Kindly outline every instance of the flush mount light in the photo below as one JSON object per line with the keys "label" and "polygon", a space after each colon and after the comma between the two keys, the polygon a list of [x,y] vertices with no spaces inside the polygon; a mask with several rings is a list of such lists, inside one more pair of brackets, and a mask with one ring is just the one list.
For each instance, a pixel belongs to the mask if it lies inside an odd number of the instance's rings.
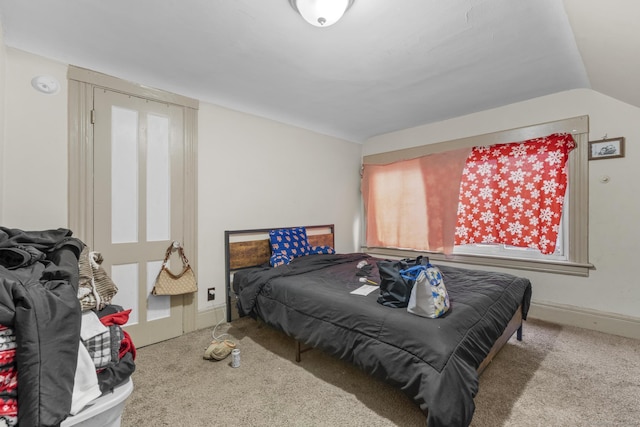
{"label": "flush mount light", "polygon": [[58,81],[55,77],[46,75],[37,76],[32,79],[31,82],[32,87],[38,91],[47,94],[54,94],[58,92],[60,88],[60,85]]}
{"label": "flush mount light", "polygon": [[318,27],[327,27],[336,23],[352,5],[355,0],[289,0],[292,7],[309,23]]}

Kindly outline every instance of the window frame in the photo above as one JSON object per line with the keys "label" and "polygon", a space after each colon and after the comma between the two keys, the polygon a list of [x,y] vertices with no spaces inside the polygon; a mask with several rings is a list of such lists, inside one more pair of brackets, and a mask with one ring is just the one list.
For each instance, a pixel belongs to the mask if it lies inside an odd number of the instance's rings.
{"label": "window frame", "polygon": [[362,164],[385,164],[397,161],[407,160],[430,154],[467,147],[480,146],[522,141],[546,136],[555,133],[571,133],[576,141],[576,148],[570,153],[568,162],[569,178],[568,199],[566,205],[568,212],[566,242],[567,260],[547,259],[532,259],[513,256],[478,254],[464,254],[456,253],[447,256],[440,253],[427,252],[389,248],[368,247],[363,243],[362,250],[375,256],[396,257],[412,257],[420,254],[429,256],[431,260],[437,261],[546,272],[582,276],[588,276],[593,266],[588,259],[588,215],[581,215],[581,212],[588,212],[588,148],[589,117],[585,115],[560,120],[437,143],[365,156]]}

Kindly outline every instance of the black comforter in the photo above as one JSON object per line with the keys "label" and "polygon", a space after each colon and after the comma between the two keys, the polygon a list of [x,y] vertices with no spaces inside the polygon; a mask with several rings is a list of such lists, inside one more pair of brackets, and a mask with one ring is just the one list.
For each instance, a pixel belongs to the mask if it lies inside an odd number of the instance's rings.
{"label": "black comforter", "polygon": [[409,314],[406,309],[385,307],[377,302],[378,291],[367,296],[351,295],[351,291],[361,286],[356,275],[356,264],[364,259],[374,266],[370,278],[379,281],[375,259],[363,254],[341,255],[316,255],[298,258],[288,265],[276,268],[262,267],[238,271],[234,277],[234,290],[238,296],[238,308],[241,315],[254,315],[296,339],[352,363],[373,375],[398,387],[416,402],[427,416],[428,426],[466,426],[470,424],[475,407],[473,399],[478,390],[478,367],[522,303],[525,319],[532,291],[529,280],[507,274],[440,266],[451,302],[451,309],[441,318],[431,319]]}

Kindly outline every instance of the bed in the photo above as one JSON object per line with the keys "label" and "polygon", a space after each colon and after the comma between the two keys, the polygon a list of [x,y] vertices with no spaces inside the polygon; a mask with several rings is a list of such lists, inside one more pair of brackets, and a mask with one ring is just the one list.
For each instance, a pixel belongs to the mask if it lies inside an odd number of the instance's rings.
{"label": "bed", "polygon": [[[528,279],[502,273],[464,269],[440,265],[451,302],[451,309],[443,316],[436,319],[424,318],[408,313],[406,309],[383,306],[377,302],[379,291],[365,296],[350,294],[362,285],[357,274],[357,264],[364,261],[373,267],[368,278],[378,284],[377,259],[364,253],[307,255],[295,258],[287,265],[273,268],[268,263],[271,252],[270,241],[264,236],[272,229],[232,230],[225,233],[227,280],[227,321],[248,314],[296,339],[296,360],[300,360],[302,348],[318,348],[334,356],[352,363],[370,374],[399,388],[417,404],[425,415],[429,426],[469,426],[475,407],[473,400],[478,390],[479,376],[502,346],[515,334],[522,340],[522,321],[526,318],[531,296],[531,285]],[[334,225],[306,227],[310,245],[334,245]]]}

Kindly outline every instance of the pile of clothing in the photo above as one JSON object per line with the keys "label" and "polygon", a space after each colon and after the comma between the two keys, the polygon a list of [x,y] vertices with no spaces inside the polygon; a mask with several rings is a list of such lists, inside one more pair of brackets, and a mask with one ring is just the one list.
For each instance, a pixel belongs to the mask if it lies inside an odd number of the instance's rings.
{"label": "pile of clothing", "polygon": [[[101,394],[112,391],[114,387],[126,381],[135,369],[134,361],[136,353],[135,347],[128,333],[121,328],[128,322],[131,309],[125,310],[119,305],[111,304],[112,298],[117,294],[117,287],[102,267],[103,258],[99,252],[91,251],[89,247],[85,246],[79,258],[79,280],[77,296],[80,302],[82,311],[81,334],[81,342],[91,358],[93,368],[97,373],[98,386]],[[86,400],[92,392],[86,392],[87,396],[75,396],[79,401]],[[70,414],[75,415],[77,408],[73,407]],[[85,406],[78,403],[79,409]]]}
{"label": "pile of clothing", "polygon": [[[0,227],[0,309],[0,421],[9,426],[56,426],[71,414],[79,412],[90,401],[125,381],[135,369],[135,347],[121,327],[126,323],[130,311],[108,303],[115,292],[106,292],[101,296],[92,272],[90,282],[95,304],[81,302],[88,294],[80,289],[80,255],[90,253],[84,243],[73,236],[71,230],[60,228],[55,230],[29,231]],[[104,328],[97,328],[96,322],[89,330],[101,333],[85,332],[84,319],[93,315]],[[109,353],[107,357],[103,346],[108,346]]]}

